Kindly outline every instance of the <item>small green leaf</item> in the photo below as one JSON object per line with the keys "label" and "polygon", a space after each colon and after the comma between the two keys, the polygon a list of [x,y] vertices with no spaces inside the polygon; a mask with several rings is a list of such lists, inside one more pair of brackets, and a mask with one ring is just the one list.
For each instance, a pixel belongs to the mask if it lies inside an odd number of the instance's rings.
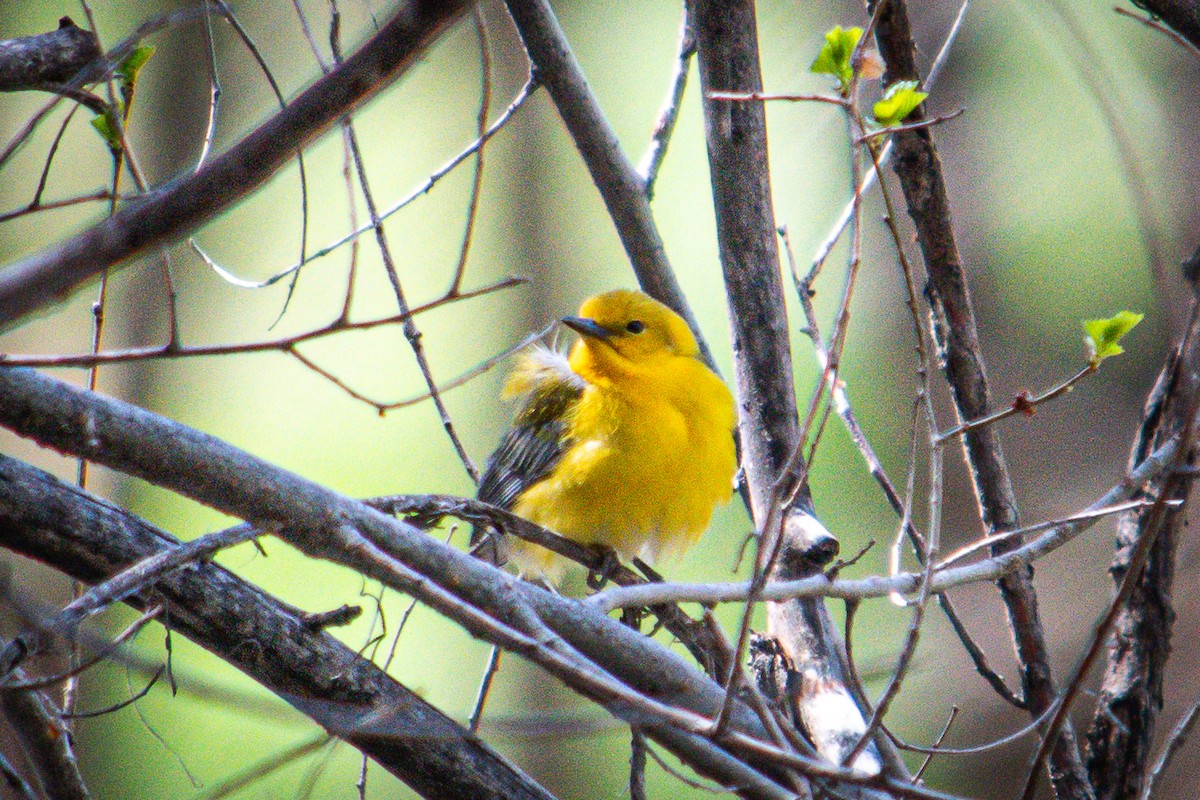
{"label": "small green leaf", "polygon": [[[105,113],[96,115],[91,121],[92,127],[99,133],[111,150],[120,151],[120,140],[117,128],[111,116],[113,112],[111,109]],[[118,108],[116,113],[120,113],[120,108]]]}
{"label": "small green leaf", "polygon": [[155,47],[150,45],[139,45],[121,62],[116,71],[126,85],[131,86],[135,84],[140,71],[155,51]]}
{"label": "small green leaf", "polygon": [[1089,353],[1089,362],[1094,366],[1098,366],[1104,359],[1121,354],[1125,351],[1118,342],[1144,318],[1144,314],[1122,311],[1107,319],[1084,320],[1082,324],[1086,332],[1085,342]]}
{"label": "small green leaf", "polygon": [[810,71],[817,74],[826,74],[834,76],[839,82],[840,87],[843,92],[847,91],[853,78],[853,67],[851,59],[854,50],[862,36],[863,30],[857,27],[843,29],[838,25],[825,34],[825,43],[810,67]]}
{"label": "small green leaf", "polygon": [[876,121],[879,125],[886,127],[898,124],[910,114],[928,97],[928,93],[918,90],[918,81],[899,81],[889,86],[884,92],[882,98],[873,105],[873,114]]}

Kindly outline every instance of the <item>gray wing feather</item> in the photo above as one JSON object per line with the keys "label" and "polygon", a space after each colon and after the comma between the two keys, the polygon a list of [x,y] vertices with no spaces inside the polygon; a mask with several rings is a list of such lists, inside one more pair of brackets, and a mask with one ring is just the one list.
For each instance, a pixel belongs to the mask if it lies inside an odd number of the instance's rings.
{"label": "gray wing feather", "polygon": [[[554,382],[530,394],[511,428],[488,460],[477,493],[477,499],[510,510],[524,491],[546,477],[559,462],[571,443],[567,434],[566,411],[582,395],[583,387],[579,381]],[[482,538],[487,528],[478,525],[472,532],[471,543],[475,544]],[[497,556],[490,559],[501,564]]]}

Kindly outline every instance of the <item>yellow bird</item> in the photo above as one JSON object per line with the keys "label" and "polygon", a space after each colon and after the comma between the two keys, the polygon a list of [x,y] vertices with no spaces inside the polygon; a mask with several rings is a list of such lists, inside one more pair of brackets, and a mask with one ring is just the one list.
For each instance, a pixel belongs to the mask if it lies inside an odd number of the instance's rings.
{"label": "yellow bird", "polygon": [[[526,352],[505,386],[504,396],[524,398],[513,426],[488,461],[477,496],[582,544],[610,546],[625,560],[680,554],[692,546],[709,523],[715,503],[729,501],[736,464],[733,435],[736,419],[733,399],[723,381],[699,359],[697,343],[683,318],[641,291],[615,290],[587,299],[576,316],[562,319],[580,337],[567,356],[540,346]],[[523,575],[557,583],[569,562],[544,548],[517,540],[511,543],[509,555]]]}

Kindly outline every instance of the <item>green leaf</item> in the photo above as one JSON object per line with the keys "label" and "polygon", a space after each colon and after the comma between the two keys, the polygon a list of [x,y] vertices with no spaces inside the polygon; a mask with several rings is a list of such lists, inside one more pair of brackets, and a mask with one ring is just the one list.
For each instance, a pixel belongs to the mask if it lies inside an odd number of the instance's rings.
{"label": "green leaf", "polygon": [[1144,318],[1144,314],[1122,311],[1110,318],[1086,320],[1082,323],[1087,335],[1085,341],[1089,354],[1089,362],[1094,366],[1098,366],[1104,359],[1121,354],[1125,350],[1118,342]]}
{"label": "green leaf", "polygon": [[879,125],[886,127],[898,124],[910,114],[928,97],[928,93],[918,90],[918,81],[899,81],[887,87],[882,97],[873,107],[873,114],[876,121]]}
{"label": "green leaf", "polygon": [[847,91],[853,78],[853,67],[851,59],[854,50],[862,36],[863,30],[858,27],[843,29],[838,25],[824,35],[826,42],[810,67],[810,71],[817,74],[826,74],[834,76],[839,82],[840,87],[843,92]]}
{"label": "green leaf", "polygon": [[[99,133],[111,150],[120,151],[120,139],[117,127],[112,117],[115,110],[111,109],[106,112],[95,116],[91,121],[92,127]],[[118,99],[116,113],[121,113],[121,104]]]}
{"label": "green leaf", "polygon": [[121,63],[116,70],[123,83],[131,87],[135,84],[140,71],[155,51],[155,47],[150,45],[140,45],[133,50]]}

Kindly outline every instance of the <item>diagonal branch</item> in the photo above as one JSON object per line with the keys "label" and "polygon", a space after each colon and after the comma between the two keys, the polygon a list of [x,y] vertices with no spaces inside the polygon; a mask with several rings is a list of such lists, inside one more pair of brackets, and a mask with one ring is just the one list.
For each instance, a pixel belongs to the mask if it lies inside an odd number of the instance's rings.
{"label": "diagonal branch", "polygon": [[644,290],[682,315],[696,335],[706,361],[712,366],[712,357],[666,256],[664,246],[651,211],[644,180],[626,154],[593,93],[547,0],[507,0],[507,6],[538,78],[546,88],[589,171],[611,217],[640,284]]}
{"label": "diagonal branch", "polygon": [[83,70],[93,66],[103,55],[95,33],[78,27],[69,17],[61,17],[58,30],[42,34],[0,41],[0,91],[8,92],[35,89],[54,91],[70,81]]}
{"label": "diagonal branch", "polygon": [[1133,4],[1146,10],[1155,18],[1159,19],[1189,42],[1193,47],[1200,48],[1200,11],[1195,0],[1136,0]]}
{"label": "diagonal branch", "polygon": [[[899,176],[924,259],[928,282],[925,290],[931,306],[932,326],[960,420],[983,418],[989,411],[989,391],[965,269],[957,247],[940,161],[928,127],[896,133],[894,169]],[[1055,690],[1030,569],[1025,568],[998,581],[1021,665],[1026,699],[1032,717],[1039,718],[1055,701]],[[982,522],[988,535],[1018,527],[1018,508],[996,427],[969,429],[963,437],[964,454],[971,473]],[[919,79],[908,16],[904,0],[888,0],[884,3],[870,2],[871,11],[880,6],[875,38],[887,66],[884,83]],[[1050,761],[1051,779],[1060,798],[1089,798],[1093,796],[1070,724],[1062,727]],[[1006,541],[993,549],[996,554],[1018,547],[1020,541]],[[920,121],[920,109],[909,119]]]}
{"label": "diagonal branch", "polygon": [[[1152,498],[1157,495],[1182,502],[1155,515],[1145,510],[1125,514],[1117,525],[1117,549],[1110,572],[1119,587],[1126,579],[1135,581],[1115,618],[1108,660],[1097,698],[1097,708],[1088,732],[1087,767],[1099,800],[1139,796],[1143,790],[1157,719],[1162,710],[1164,673],[1171,646],[1171,636],[1175,613],[1171,598],[1178,543],[1187,522],[1187,509],[1181,503],[1189,496],[1196,473],[1180,469],[1147,487],[1138,497]],[[1181,434],[1189,425],[1200,383],[1197,306],[1193,302],[1191,331],[1169,358],[1145,405],[1142,427],[1130,453],[1131,464],[1163,441]],[[1152,540],[1141,576],[1130,574],[1140,541]],[[1190,467],[1196,456],[1190,448],[1176,461]]]}
{"label": "diagonal branch", "polygon": [[11,325],[15,320],[62,297],[79,284],[135,256],[178,240],[261,186],[299,150],[405,72],[468,6],[465,0],[407,0],[392,18],[348,60],[312,85],[284,109],[223,154],[211,160],[197,172],[177,180],[139,202],[53,248],[12,265],[0,272],[0,327]]}
{"label": "diagonal branch", "polygon": [[[814,518],[800,447],[792,363],[769,174],[764,105],[715,99],[714,92],[762,92],[754,2],[688,1],[695,28],[709,161],[720,254],[730,313],[735,361],[741,453],[752,513],[759,530],[760,557],[751,583],[760,585],[769,564],[772,579],[804,578],[820,568],[818,553],[832,554],[837,542]],[[796,672],[800,715],[816,740],[830,743],[834,749],[822,748],[822,755],[840,763],[841,747],[857,741],[866,727],[844,685],[843,646],[822,600],[802,599],[768,604],[768,627]],[[877,754],[873,752],[856,766],[873,773],[879,770]],[[747,632],[750,607],[747,603],[739,638],[739,654]],[[904,772],[897,757],[889,765],[896,776]],[[835,721],[828,712],[836,706]]]}
{"label": "diagonal branch", "polygon": [[[232,663],[336,735],[341,736],[426,797],[459,800],[466,798],[518,798],[549,800],[550,794],[477,738],[329,634],[306,625],[302,614],[212,563],[199,563],[163,576],[148,590],[125,600],[136,607],[144,607],[150,595],[169,606],[163,622]],[[128,513],[18,461],[0,455],[0,538],[8,549],[42,561],[82,581],[95,582],[110,578],[136,563],[180,548],[178,541]],[[250,631],[255,646],[247,646]]]}
{"label": "diagonal branch", "polygon": [[[714,742],[709,718],[724,704],[724,691],[676,653],[609,618],[566,598],[520,581],[417,530],[353,500],[258,459],[218,439],[117,400],[96,395],[26,369],[0,368],[0,424],[55,448],[160,485],[276,534],[309,556],[347,566],[392,589],[409,594],[478,637],[519,653],[622,720],[643,723],[647,734],[694,767],[753,798],[790,797],[771,776],[781,758],[791,758],[770,744],[752,711],[739,701],[732,704],[731,724],[724,739]],[[834,770],[839,779],[852,780],[850,772]]]}

